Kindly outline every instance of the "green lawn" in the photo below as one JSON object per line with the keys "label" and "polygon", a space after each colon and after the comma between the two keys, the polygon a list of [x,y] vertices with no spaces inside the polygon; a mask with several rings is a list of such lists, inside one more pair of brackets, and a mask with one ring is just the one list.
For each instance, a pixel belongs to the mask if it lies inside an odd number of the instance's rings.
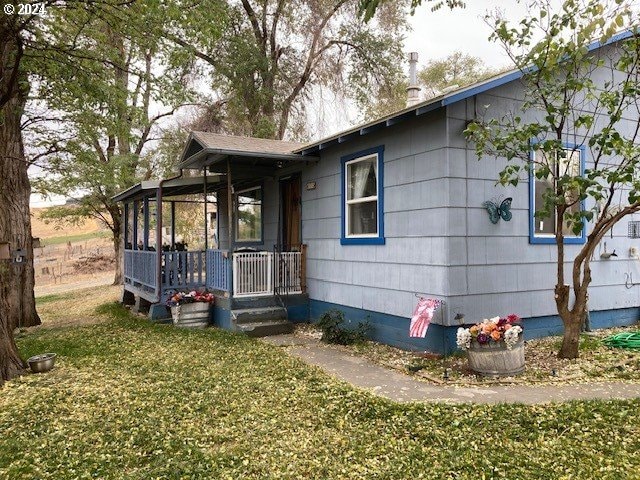
{"label": "green lawn", "polygon": [[[452,406],[436,404],[400,405],[354,389],[293,358],[279,348],[219,330],[185,331],[168,326],[153,326],[111,303],[90,314],[106,321],[83,326],[42,328],[21,335],[18,342],[24,356],[54,350],[60,357],[55,369],[48,374],[28,375],[7,384],[0,395],[0,479],[188,479],[340,478],[349,479],[492,479],[609,479],[640,478],[640,401],[578,402],[555,406]],[[40,313],[64,310],[64,301],[45,299]]]}

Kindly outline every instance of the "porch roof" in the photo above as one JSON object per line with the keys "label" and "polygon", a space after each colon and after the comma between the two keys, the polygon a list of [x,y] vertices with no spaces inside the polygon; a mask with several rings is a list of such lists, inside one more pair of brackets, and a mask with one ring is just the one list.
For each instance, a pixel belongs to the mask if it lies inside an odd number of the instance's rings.
{"label": "porch roof", "polygon": [[[204,193],[204,177],[201,176],[197,177],[179,177],[163,180],[155,180],[143,181],[118,194],[111,199],[115,202],[119,202],[140,199],[146,197],[154,196],[162,183],[163,197]],[[225,179],[218,175],[206,176],[207,191],[212,191],[226,184]]]}
{"label": "porch roof", "polygon": [[269,168],[279,168],[294,162],[307,162],[314,158],[305,157],[293,152],[303,147],[303,143],[249,137],[224,135],[206,132],[195,131],[190,134],[178,165],[178,169],[201,169],[208,166],[211,172],[225,174],[226,170],[226,159],[232,160],[232,169],[247,167],[253,169],[262,167]]}

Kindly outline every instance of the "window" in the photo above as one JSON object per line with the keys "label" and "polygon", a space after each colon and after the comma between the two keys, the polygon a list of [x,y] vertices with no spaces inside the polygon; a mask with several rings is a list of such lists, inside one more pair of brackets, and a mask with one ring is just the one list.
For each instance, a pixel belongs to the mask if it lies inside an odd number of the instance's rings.
{"label": "window", "polygon": [[376,148],[353,154],[342,158],[342,191],[343,207],[341,244],[384,244],[383,223],[383,194],[382,187],[383,147]]}
{"label": "window", "polygon": [[236,241],[262,243],[262,187],[254,187],[236,193]]}
{"label": "window", "polygon": [[[537,178],[532,170],[530,177],[530,243],[555,243],[556,221],[556,212],[552,211],[549,215],[544,217],[536,216],[535,212],[542,210],[544,205],[544,192],[555,187],[554,177],[566,175],[573,176],[582,175],[584,167],[584,153],[582,149],[568,146],[560,152],[551,153],[540,150],[533,152],[536,164],[543,162],[548,164],[551,168],[555,169],[555,175],[549,175],[543,178]],[[585,240],[585,234],[584,227],[580,235],[575,235],[570,227],[565,223],[563,227],[563,233],[565,237],[565,243],[582,244]],[[569,208],[569,213],[574,213],[585,207],[582,202],[578,202]],[[554,158],[548,158],[551,154]]]}

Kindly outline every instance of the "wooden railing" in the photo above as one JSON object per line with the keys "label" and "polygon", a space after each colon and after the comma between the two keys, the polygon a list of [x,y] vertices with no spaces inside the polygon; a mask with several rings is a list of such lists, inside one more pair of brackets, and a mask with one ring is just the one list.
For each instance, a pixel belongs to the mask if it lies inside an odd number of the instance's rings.
{"label": "wooden railing", "polygon": [[206,284],[205,251],[180,251],[178,252],[163,252],[163,264],[162,283],[164,288],[180,290],[195,289],[201,288]]}
{"label": "wooden railing", "polygon": [[157,284],[157,252],[149,251],[125,250],[124,255],[124,272],[125,282],[134,286],[154,290]]}
{"label": "wooden railing", "polygon": [[230,289],[230,278],[231,262],[228,250],[217,250],[211,249],[206,251],[206,285],[208,289],[214,289],[228,292]]}

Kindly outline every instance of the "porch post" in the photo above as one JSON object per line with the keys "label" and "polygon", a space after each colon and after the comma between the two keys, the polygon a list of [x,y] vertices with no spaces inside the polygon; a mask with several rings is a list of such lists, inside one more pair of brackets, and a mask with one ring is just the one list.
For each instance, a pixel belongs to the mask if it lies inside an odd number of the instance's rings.
{"label": "porch post", "polygon": [[133,205],[133,235],[132,250],[136,250],[138,245],[138,230],[139,202],[136,200],[134,200]]}
{"label": "porch post", "polygon": [[171,214],[171,249],[175,249],[175,203],[173,200],[170,202]]}
{"label": "porch post", "polygon": [[162,242],[162,187],[160,186],[156,192],[156,267],[157,279],[156,294],[159,302],[163,301],[162,296],[163,290],[162,279],[163,281],[162,268],[162,259],[163,255]]}
{"label": "porch post", "polygon": [[228,266],[229,271],[228,273],[230,296],[233,297],[233,257],[235,233],[235,225],[233,219],[233,201],[232,184],[230,158],[227,158],[227,198],[228,230],[229,259]]}
{"label": "porch post", "polygon": [[204,183],[203,187],[204,195],[204,221],[205,243],[205,251],[208,250],[208,219],[207,214],[208,216],[207,193],[207,168],[205,165],[204,170],[204,177],[203,175]]}
{"label": "porch post", "polygon": [[124,248],[123,250],[127,249],[127,246],[129,242],[130,235],[129,222],[130,206],[129,202],[125,202],[123,210],[123,236]]}
{"label": "porch post", "polygon": [[148,249],[149,237],[149,197],[144,197],[143,202],[144,220],[143,243],[143,249],[146,250]]}

